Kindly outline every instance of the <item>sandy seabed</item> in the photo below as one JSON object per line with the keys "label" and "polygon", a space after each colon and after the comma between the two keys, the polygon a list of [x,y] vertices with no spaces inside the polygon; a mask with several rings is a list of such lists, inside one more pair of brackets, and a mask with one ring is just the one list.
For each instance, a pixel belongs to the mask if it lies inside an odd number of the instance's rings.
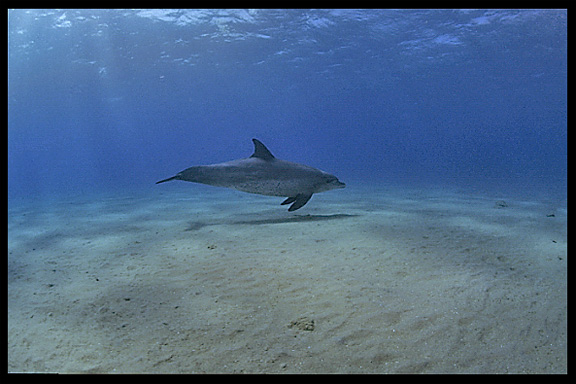
{"label": "sandy seabed", "polygon": [[494,196],[436,189],[357,187],[315,195],[305,208],[289,214],[280,199],[184,183],[177,183],[145,193],[9,204],[8,235],[8,368],[9,372],[117,373],[567,373],[567,200]]}

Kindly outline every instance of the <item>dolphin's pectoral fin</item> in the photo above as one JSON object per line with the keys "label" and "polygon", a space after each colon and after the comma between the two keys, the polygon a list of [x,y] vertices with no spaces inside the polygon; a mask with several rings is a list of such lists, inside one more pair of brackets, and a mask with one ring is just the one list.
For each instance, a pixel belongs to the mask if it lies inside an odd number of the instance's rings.
{"label": "dolphin's pectoral fin", "polygon": [[288,211],[291,212],[296,210],[302,207],[309,201],[312,196],[312,194],[299,194],[294,197],[290,197],[285,200],[281,205],[283,205],[293,203],[289,208]]}
{"label": "dolphin's pectoral fin", "polygon": [[296,200],[296,197],[288,197],[286,200],[281,203],[281,205],[284,205],[292,203]]}

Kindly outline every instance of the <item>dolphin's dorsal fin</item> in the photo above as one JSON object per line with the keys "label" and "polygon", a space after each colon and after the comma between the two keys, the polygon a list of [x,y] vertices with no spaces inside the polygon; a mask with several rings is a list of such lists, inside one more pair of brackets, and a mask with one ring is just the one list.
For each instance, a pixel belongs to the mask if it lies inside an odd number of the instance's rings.
{"label": "dolphin's dorsal fin", "polygon": [[253,157],[258,158],[265,160],[271,160],[275,158],[272,154],[266,147],[263,143],[256,139],[252,139],[253,142],[255,147],[254,153],[249,157]]}

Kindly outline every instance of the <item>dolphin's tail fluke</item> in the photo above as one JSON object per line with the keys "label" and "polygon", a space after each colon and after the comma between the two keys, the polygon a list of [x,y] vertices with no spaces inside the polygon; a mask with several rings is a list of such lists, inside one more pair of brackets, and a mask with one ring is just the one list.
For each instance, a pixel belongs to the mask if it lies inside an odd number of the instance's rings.
{"label": "dolphin's tail fluke", "polygon": [[177,179],[179,179],[179,175],[178,175],[171,177],[157,182],[154,184],[158,184],[166,182]]}

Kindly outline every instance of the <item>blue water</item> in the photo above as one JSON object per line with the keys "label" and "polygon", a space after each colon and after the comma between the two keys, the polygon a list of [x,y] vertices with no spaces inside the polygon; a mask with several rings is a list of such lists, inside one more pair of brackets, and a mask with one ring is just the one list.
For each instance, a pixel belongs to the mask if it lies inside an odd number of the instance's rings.
{"label": "blue water", "polygon": [[153,183],[192,165],[214,163],[249,156],[253,150],[251,139],[257,137],[279,158],[311,165],[336,175],[347,184],[440,185],[495,191],[536,191],[553,194],[565,194],[567,171],[567,10],[66,10],[12,10],[8,12],[8,200],[23,198],[43,199],[56,196],[143,191],[161,187]]}

